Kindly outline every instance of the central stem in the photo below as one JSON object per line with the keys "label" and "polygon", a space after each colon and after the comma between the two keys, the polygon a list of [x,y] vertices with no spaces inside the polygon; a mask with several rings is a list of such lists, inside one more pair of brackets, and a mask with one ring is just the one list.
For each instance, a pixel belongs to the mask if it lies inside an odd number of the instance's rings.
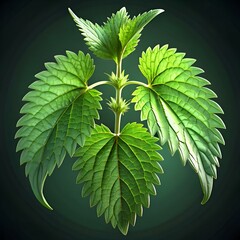
{"label": "central stem", "polygon": [[[118,135],[120,134],[121,117],[122,113],[119,107],[115,112],[115,134]],[[118,106],[120,106],[120,102],[122,90],[122,87],[118,87],[114,88],[116,89],[116,102]],[[122,65],[122,58],[119,58],[119,61],[117,63],[116,70],[116,74],[118,78],[120,78]]]}
{"label": "central stem", "polygon": [[[115,113],[115,134],[118,135],[120,134],[120,130],[121,120],[122,113],[119,109],[119,112],[118,109]],[[116,89],[116,101],[117,105],[120,105],[120,101],[121,97],[122,88],[120,89]]]}

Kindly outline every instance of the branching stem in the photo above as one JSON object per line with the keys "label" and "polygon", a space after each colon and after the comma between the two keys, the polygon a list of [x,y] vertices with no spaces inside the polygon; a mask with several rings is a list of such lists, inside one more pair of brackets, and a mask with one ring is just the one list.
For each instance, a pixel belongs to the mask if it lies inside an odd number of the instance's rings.
{"label": "branching stem", "polygon": [[147,88],[149,88],[149,85],[146,84],[142,82],[136,81],[129,81],[125,83],[124,86],[124,87],[128,85],[139,85],[143,86]]}
{"label": "branching stem", "polygon": [[94,83],[86,88],[88,89],[92,89],[98,86],[107,84],[108,85],[112,85],[113,86],[112,82],[108,81],[100,81],[95,83]]}

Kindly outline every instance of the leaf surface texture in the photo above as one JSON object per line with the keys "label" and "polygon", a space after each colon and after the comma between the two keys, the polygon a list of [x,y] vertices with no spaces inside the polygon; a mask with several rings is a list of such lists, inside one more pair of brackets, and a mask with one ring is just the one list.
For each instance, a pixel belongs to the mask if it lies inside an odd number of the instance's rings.
{"label": "leaf surface texture", "polygon": [[125,7],[123,7],[109,18],[107,20],[102,26],[95,24],[90,21],[79,18],[69,9],[71,15],[85,38],[84,39],[89,47],[90,50],[97,56],[104,59],[111,59],[117,62],[121,58],[125,57],[135,50],[139,40],[140,33],[147,24],[154,18],[164,10],[159,9],[151,10],[131,19],[128,14]]}
{"label": "leaf surface texture", "polygon": [[94,129],[90,138],[87,138],[85,145],[77,151],[75,155],[80,158],[74,164],[73,169],[79,171],[77,179],[77,183],[83,183],[82,194],[84,196],[90,195],[90,202],[91,206],[97,205],[97,212],[98,216],[104,214],[106,222],[111,222],[114,228],[117,226],[123,234],[127,234],[129,224],[135,225],[136,215],[142,216],[142,206],[149,207],[150,201],[149,194],[156,195],[154,184],[161,184],[156,173],[162,173],[162,169],[158,162],[163,159],[157,151],[161,148],[156,144],[157,138],[151,136],[141,124],[132,123],[126,125],[119,136],[114,135],[105,125],[98,126]]}
{"label": "leaf surface texture", "polygon": [[218,114],[223,112],[220,106],[211,99],[217,97],[213,91],[206,87],[209,83],[207,80],[199,76],[204,70],[193,66],[195,59],[184,58],[185,53],[176,53],[176,49],[169,49],[167,45],[160,48],[158,44],[154,49],[149,48],[142,54],[139,67],[142,73],[146,78],[148,82],[148,87],[141,86],[132,94],[134,95],[133,102],[135,102],[135,109],[141,111],[141,120],[146,120],[150,131],[152,135],[158,134],[162,145],[167,141],[172,155],[178,150],[184,165],[188,160],[193,168],[198,174],[204,195],[202,202],[204,204],[209,198],[211,194],[213,183],[213,178],[217,178],[216,166],[219,166],[218,158],[221,158],[221,152],[219,147],[219,143],[224,144],[223,136],[216,128],[226,128]]}
{"label": "leaf surface texture", "polygon": [[38,200],[46,207],[51,208],[47,202],[43,195],[43,187],[46,177],[51,174],[56,166],[60,166],[67,152],[71,157],[74,153],[77,145],[82,146],[85,141],[85,137],[90,135],[91,131],[94,126],[94,119],[99,117],[97,110],[101,108],[99,101],[101,100],[101,93],[96,90],[87,90],[87,82],[94,72],[94,68],[93,61],[89,55],[84,55],[81,51],[78,54],[68,51],[66,56],[56,56],[57,63],[48,63],[44,66],[48,69],[36,75],[37,80],[29,86],[32,90],[26,94],[23,100],[28,102],[22,108],[20,112],[25,115],[18,121],[17,126],[21,128],[16,132],[16,138],[20,138],[17,145],[17,151],[22,151],[20,160],[21,164],[26,164],[26,174],[29,178],[33,192]]}

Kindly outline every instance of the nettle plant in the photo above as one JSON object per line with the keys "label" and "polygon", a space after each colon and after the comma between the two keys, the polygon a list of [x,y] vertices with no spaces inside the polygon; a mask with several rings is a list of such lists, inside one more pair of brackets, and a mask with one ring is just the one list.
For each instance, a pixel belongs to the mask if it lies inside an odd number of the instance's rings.
{"label": "nettle plant", "polygon": [[[106,81],[97,81],[91,85],[87,84],[94,71],[95,67],[92,58],[80,51],[76,54],[67,50],[66,56],[55,56],[56,63],[45,63],[46,70],[41,72],[36,75],[37,80],[29,86],[30,90],[22,100],[27,102],[19,112],[23,114],[16,126],[21,128],[16,132],[16,138],[20,138],[17,145],[17,151],[21,151],[20,163],[25,165],[26,174],[29,178],[32,189],[39,202],[47,208],[52,209],[43,196],[43,186],[47,176],[51,175],[56,166],[60,167],[67,153],[72,157],[78,157],[73,166],[73,170],[78,171],[77,183],[82,183],[82,193],[83,197],[90,195],[90,206],[96,206],[98,216],[104,214],[106,222],[118,227],[123,234],[127,234],[129,225],[135,225],[136,215],[143,216],[143,207],[149,207],[150,201],[150,195],[156,195],[155,185],[161,183],[157,174],[164,173],[159,163],[164,159],[159,153],[161,147],[167,142],[172,156],[178,149],[183,166],[188,162],[198,175],[204,195],[202,204],[206,203],[210,197],[213,185],[213,179],[217,178],[216,168],[219,164],[218,158],[222,158],[219,143],[224,144],[224,140],[217,128],[225,128],[224,124],[220,117],[216,115],[223,113],[222,109],[212,98],[216,97],[215,93],[205,86],[211,84],[207,80],[199,76],[204,70],[193,66],[195,59],[185,57],[185,53],[177,53],[175,48],[170,48],[166,45],[147,49],[139,59],[139,68],[147,82],[131,81],[122,68],[122,60],[133,52],[138,44],[143,28],[153,19],[164,10],[158,9],[149,11],[131,18],[123,7],[102,25],[94,24],[88,20],[78,18],[69,8],[69,11],[80,30],[90,50],[99,58],[113,60],[116,64],[116,71],[109,74]],[[96,88],[101,85],[111,85],[115,90],[116,96],[110,98],[107,104],[114,113],[115,119],[115,129],[113,133],[106,125],[96,125],[94,120],[99,118],[101,94]],[[121,128],[121,117],[129,108],[129,103],[134,103],[135,110],[140,111],[141,121],[146,121],[148,130],[141,124],[133,122],[127,124]],[[133,98],[129,100],[122,99],[122,90],[130,85],[137,85],[136,90],[132,93]]]}

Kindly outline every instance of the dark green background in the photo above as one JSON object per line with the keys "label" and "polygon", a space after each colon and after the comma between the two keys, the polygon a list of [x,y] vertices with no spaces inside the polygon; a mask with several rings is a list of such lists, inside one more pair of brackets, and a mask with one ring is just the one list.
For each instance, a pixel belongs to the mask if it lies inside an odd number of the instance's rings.
{"label": "dark green background", "polygon": [[[237,5],[232,1],[139,1],[135,0],[121,1],[10,1],[1,3],[1,72],[1,133],[0,182],[1,186],[0,215],[1,224],[0,239],[32,240],[53,239],[65,240],[86,239],[92,240],[101,239],[175,240],[180,239],[240,239],[240,186],[239,105],[240,29]],[[144,29],[140,44],[135,52],[124,61],[124,68],[130,75],[131,79],[144,81],[137,67],[139,55],[149,46],[162,45],[167,43],[197,60],[196,65],[205,70],[204,77],[211,81],[211,87],[220,97],[216,100],[223,108],[226,114],[222,117],[228,128],[222,132],[226,141],[226,146],[222,146],[223,157],[214,186],[212,196],[207,204],[202,207],[200,203],[202,196],[200,185],[196,175],[189,166],[182,167],[178,155],[172,158],[169,154],[165,145],[161,153],[165,159],[162,165],[166,173],[161,176],[162,185],[157,188],[158,195],[151,198],[151,207],[144,210],[144,216],[137,219],[136,227],[131,228],[126,238],[104,222],[103,218],[97,218],[95,208],[89,208],[89,200],[80,198],[81,186],[75,184],[76,173],[71,171],[73,159],[67,158],[61,168],[56,170],[47,180],[44,194],[55,211],[50,211],[42,207],[33,196],[28,180],[24,175],[24,168],[19,166],[19,153],[15,153],[16,142],[13,138],[16,130],[15,125],[20,115],[19,110],[22,105],[21,99],[28,91],[27,86],[34,81],[34,75],[44,69],[43,62],[54,61],[53,55],[62,54],[67,50],[89,52],[81,36],[67,11],[69,6],[77,15],[100,23],[123,6],[126,6],[129,13],[133,15],[155,8],[162,8],[166,10]],[[100,60],[95,58],[96,70],[91,82],[105,79],[104,72],[109,73],[115,68],[111,62]],[[113,115],[103,103],[102,121],[112,128],[113,122]],[[123,124],[129,121],[139,121],[139,114],[130,112],[123,117]],[[104,100],[113,94],[108,86],[103,95]],[[133,88],[123,92],[128,99]]]}

